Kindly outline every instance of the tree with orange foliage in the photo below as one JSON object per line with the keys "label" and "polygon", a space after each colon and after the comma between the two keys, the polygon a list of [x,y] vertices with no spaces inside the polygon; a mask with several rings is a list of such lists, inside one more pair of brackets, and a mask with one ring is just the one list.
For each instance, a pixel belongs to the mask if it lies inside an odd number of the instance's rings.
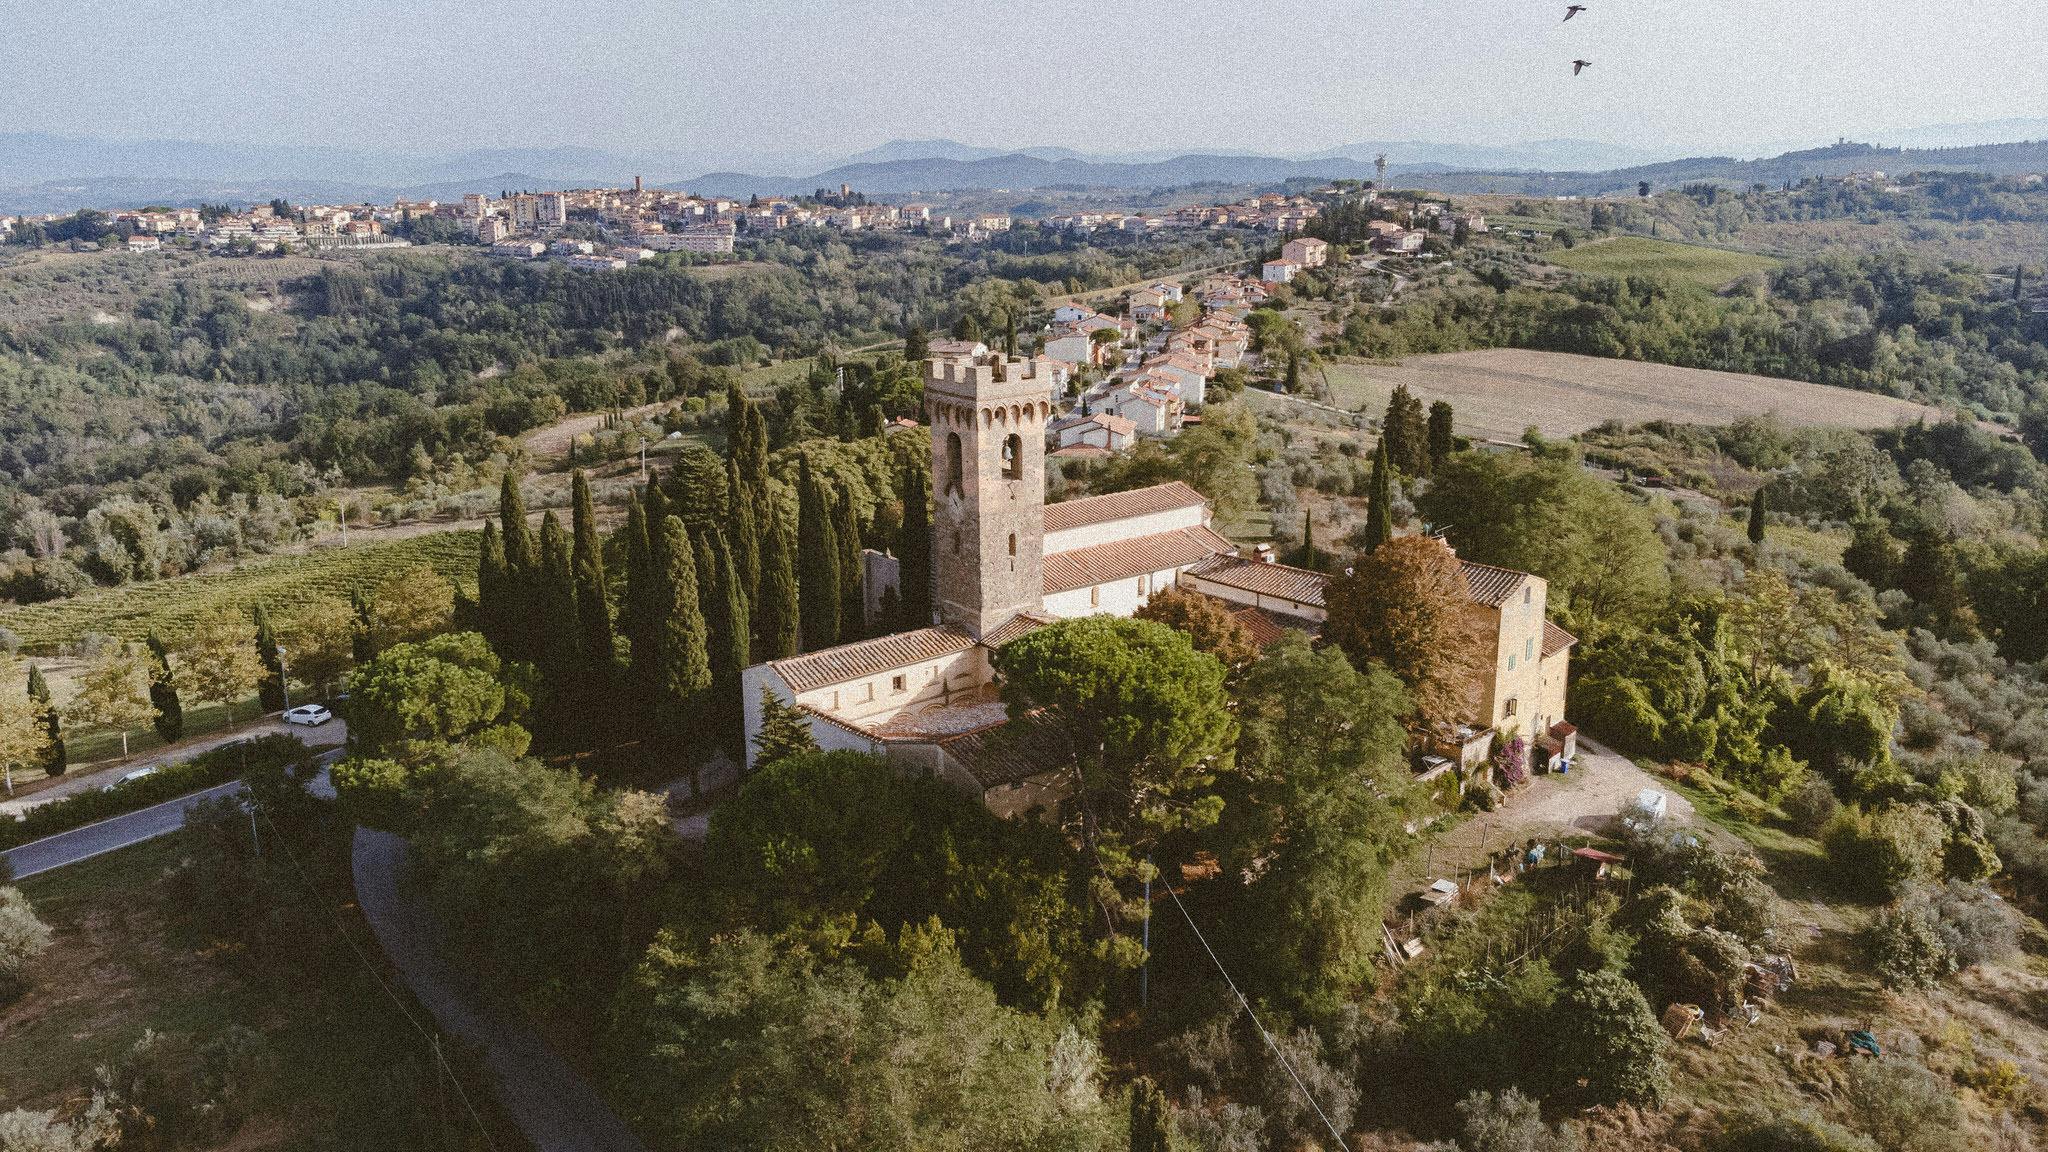
{"label": "tree with orange foliage", "polygon": [[1165,624],[1189,636],[1196,649],[1214,656],[1234,673],[1250,664],[1260,653],[1258,644],[1241,620],[1221,601],[1213,597],[1169,586],[1153,594],[1146,606],[1137,611],[1136,617]]}
{"label": "tree with orange foliage", "polygon": [[1478,685],[1489,668],[1483,626],[1472,609],[1468,585],[1457,558],[1441,540],[1425,536],[1401,536],[1356,559],[1352,570],[1332,580],[1324,592],[1328,618],[1323,637],[1341,647],[1358,667],[1375,662],[1393,673],[1410,690],[1420,727],[1440,732],[1469,717],[1475,706]]}

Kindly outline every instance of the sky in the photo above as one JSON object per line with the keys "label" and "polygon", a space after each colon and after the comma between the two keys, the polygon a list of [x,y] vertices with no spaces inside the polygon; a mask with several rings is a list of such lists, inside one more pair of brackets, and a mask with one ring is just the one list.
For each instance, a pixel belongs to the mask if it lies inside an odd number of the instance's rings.
{"label": "sky", "polygon": [[[1562,24],[1564,0],[1091,0],[1081,3],[986,0],[546,0],[0,0],[0,129],[70,135],[246,144],[326,144],[414,153],[577,144],[616,150],[681,152],[708,162],[792,155],[843,155],[895,138],[943,137],[1001,147],[1060,145],[1090,151],[1227,149],[1299,154],[1369,139],[1498,144],[1573,137],[1655,149],[1756,154],[1843,137],[1871,140],[1888,129],[2048,115],[2048,1],[2034,0],[1588,0],[1590,11]],[[1583,56],[1595,66],[1574,79],[1569,62]]]}

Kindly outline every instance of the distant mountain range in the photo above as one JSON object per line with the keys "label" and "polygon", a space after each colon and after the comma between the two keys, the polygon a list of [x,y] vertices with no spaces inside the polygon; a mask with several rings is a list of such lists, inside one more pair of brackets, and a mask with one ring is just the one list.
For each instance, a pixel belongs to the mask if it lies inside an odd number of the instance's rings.
{"label": "distant mountain range", "polygon": [[468,192],[624,185],[637,173],[656,186],[729,196],[799,194],[844,183],[876,195],[1054,188],[1153,189],[1204,184],[1271,185],[1294,179],[1371,178],[1376,156],[1387,155],[1392,184],[1457,192],[1581,195],[1702,180],[1766,183],[1873,168],[1894,172],[1946,169],[2007,173],[2048,170],[2048,144],[1997,144],[1997,139],[2048,139],[2048,119],[1928,127],[1889,134],[1906,148],[1844,144],[1759,159],[1690,157],[1587,140],[1562,139],[1496,146],[1403,141],[1363,141],[1309,155],[1277,156],[1224,151],[1187,154],[1170,151],[1093,154],[1060,147],[1005,149],[941,140],[894,141],[837,161],[795,154],[761,160],[762,167],[807,175],[765,175],[730,169],[704,173],[701,162],[676,152],[625,153],[582,147],[491,149],[448,154],[395,152],[312,146],[235,146],[173,141],[110,141],[29,133],[0,133],[0,212],[50,212],[147,204],[250,203],[281,197],[301,201],[388,201],[396,197],[451,199]]}

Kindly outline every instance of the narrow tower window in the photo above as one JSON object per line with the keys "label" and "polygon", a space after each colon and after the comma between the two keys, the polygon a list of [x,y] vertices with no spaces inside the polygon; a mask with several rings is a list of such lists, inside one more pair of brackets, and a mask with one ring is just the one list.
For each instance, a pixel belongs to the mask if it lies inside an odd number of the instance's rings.
{"label": "narrow tower window", "polygon": [[1004,478],[1013,480],[1022,478],[1023,473],[1022,454],[1022,441],[1018,434],[1010,434],[1004,441],[1002,447],[1002,470]]}
{"label": "narrow tower window", "polygon": [[961,492],[963,481],[962,446],[959,433],[948,433],[945,482],[949,490],[955,493]]}

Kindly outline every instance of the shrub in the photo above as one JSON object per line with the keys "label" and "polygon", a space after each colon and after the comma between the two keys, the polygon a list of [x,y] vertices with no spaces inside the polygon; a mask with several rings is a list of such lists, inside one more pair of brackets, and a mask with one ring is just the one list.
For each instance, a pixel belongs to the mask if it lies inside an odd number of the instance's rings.
{"label": "shrub", "polygon": [[1577,1152],[1580,1146],[1576,1133],[1566,1129],[1553,1130],[1543,1123],[1539,1103],[1511,1087],[1498,1094],[1480,1090],[1470,1093],[1456,1105],[1463,1135],[1459,1145],[1466,1152]]}
{"label": "shrub", "polygon": [[103,790],[89,790],[34,808],[23,818],[10,824],[0,824],[0,847],[10,847],[184,796],[240,777],[246,771],[305,763],[309,750],[295,735],[271,734],[224,745],[177,764],[162,766],[153,774]]}
{"label": "shrub", "polygon": [[1872,896],[1893,896],[1940,874],[1947,829],[1940,818],[1922,806],[1888,808],[1873,815],[1848,807],[1837,813],[1822,832],[1822,841],[1839,874],[1854,888]]}
{"label": "shrub", "polygon": [[61,1120],[57,1112],[19,1109],[0,1115],[0,1148],[10,1152],[93,1152],[114,1146],[118,1130],[102,1098],[96,1096],[84,1114],[73,1121]]}
{"label": "shrub", "polygon": [[[30,967],[47,949],[51,941],[51,931],[37,916],[26,897],[16,888],[0,886],[0,1001],[13,999],[26,989]],[[11,1147],[0,1143],[0,1148]]]}
{"label": "shrub", "polygon": [[1625,1102],[1648,1106],[1659,1104],[1668,1089],[1668,1071],[1663,1055],[1667,1038],[1640,989],[1618,972],[1604,971],[1578,974],[1559,1001],[1555,1013],[1562,1057],[1588,1074],[1590,1092],[1599,1102]]}
{"label": "shrub", "polygon": [[1879,1152],[1870,1139],[1827,1120],[1812,1111],[1803,1109],[1792,1113],[1774,1114],[1763,1111],[1744,1112],[1727,1121],[1720,1136],[1712,1145],[1715,1152]]}
{"label": "shrub", "polygon": [[217,1144],[235,1132],[246,1118],[270,1058],[262,1035],[232,1024],[218,1036],[206,1041],[149,1030],[112,1065],[99,1070],[100,1089],[109,1103],[121,1133],[121,1147],[162,1148]]}
{"label": "shrub", "polygon": [[1949,1084],[1921,1064],[1895,1056],[1876,1060],[1860,1060],[1852,1064],[1846,1092],[1849,1114],[1855,1116],[1859,1127],[1887,1152],[1960,1152],[1968,1146],[1961,1107]]}
{"label": "shrub", "polygon": [[1817,774],[1809,774],[1803,783],[1786,796],[1782,805],[1794,830],[1809,837],[1819,835],[1841,806],[1833,788],[1826,779]]}
{"label": "shrub", "polygon": [[1936,918],[1924,902],[1907,900],[1883,909],[1867,932],[1868,947],[1878,974],[1887,986],[1896,989],[1929,989],[1952,971],[1950,955],[1942,939]]}

